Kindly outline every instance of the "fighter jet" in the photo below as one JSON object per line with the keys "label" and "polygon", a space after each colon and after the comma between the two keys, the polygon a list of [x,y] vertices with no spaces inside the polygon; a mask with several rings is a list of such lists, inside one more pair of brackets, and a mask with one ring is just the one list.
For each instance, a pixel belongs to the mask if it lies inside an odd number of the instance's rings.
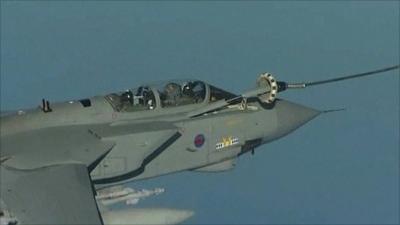
{"label": "fighter jet", "polygon": [[144,223],[157,215],[176,215],[174,222],[187,218],[190,214],[172,210],[138,209],[108,210],[105,205],[123,201],[134,203],[146,193],[135,193],[133,189],[116,188],[106,192],[104,189],[142,179],[183,171],[219,172],[233,169],[237,157],[249,152],[262,145],[283,137],[324,112],[285,100],[277,98],[278,93],[291,89],[303,88],[376,74],[399,69],[399,65],[364,73],[313,82],[291,83],[276,80],[272,74],[262,73],[257,80],[256,87],[239,95],[199,80],[177,80],[143,85],[127,90],[106,95],[57,103],[53,104],[43,99],[39,108],[18,111],[1,117],[1,212],[0,216],[7,217],[9,224],[128,224],[137,223],[139,218]]}

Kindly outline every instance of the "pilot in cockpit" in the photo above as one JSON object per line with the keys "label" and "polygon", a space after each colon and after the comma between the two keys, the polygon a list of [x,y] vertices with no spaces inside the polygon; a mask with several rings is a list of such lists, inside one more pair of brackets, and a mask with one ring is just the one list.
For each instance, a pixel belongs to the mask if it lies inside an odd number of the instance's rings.
{"label": "pilot in cockpit", "polygon": [[182,94],[181,90],[181,86],[179,84],[171,82],[166,85],[164,89],[164,93],[165,97],[164,104],[171,106],[176,105],[178,105],[179,101],[178,101]]}
{"label": "pilot in cockpit", "polygon": [[163,106],[169,107],[186,105],[199,103],[204,100],[205,91],[204,84],[198,81],[190,81],[186,82],[182,82],[182,87],[180,84],[172,82],[168,83],[160,93],[160,98]]}
{"label": "pilot in cockpit", "polygon": [[134,98],[135,102],[134,103],[135,105],[147,107],[149,109],[154,109],[155,101],[153,93],[149,87],[139,87],[139,88]]}
{"label": "pilot in cockpit", "polygon": [[188,103],[186,104],[198,103],[202,101],[203,99],[203,97],[201,96],[205,95],[205,90],[203,85],[202,87],[202,83],[198,81],[189,81],[191,82],[184,83],[182,87],[182,92],[184,97]]}
{"label": "pilot in cockpit", "polygon": [[184,83],[182,87],[182,93],[187,96],[190,97],[194,97],[195,93],[194,95],[194,90],[193,90],[195,85],[194,82],[186,82],[188,83]]}
{"label": "pilot in cockpit", "polygon": [[125,105],[125,104],[128,105],[130,104],[131,106],[133,103],[133,94],[131,90],[128,90],[124,92],[121,96],[121,103]]}

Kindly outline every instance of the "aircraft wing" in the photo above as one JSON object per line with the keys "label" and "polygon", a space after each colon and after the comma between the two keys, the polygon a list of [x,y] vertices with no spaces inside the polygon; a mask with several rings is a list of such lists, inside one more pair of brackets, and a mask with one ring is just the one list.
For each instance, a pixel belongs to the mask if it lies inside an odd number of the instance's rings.
{"label": "aircraft wing", "polygon": [[92,182],[89,174],[112,149],[116,143],[103,140],[90,130],[90,127],[82,126],[69,126],[65,127],[56,127],[36,130],[1,136],[0,161],[0,199],[12,215],[16,217],[20,224],[80,224],[101,225],[102,223],[94,196]]}
{"label": "aircraft wing", "polygon": [[1,136],[1,156],[10,158],[1,164],[12,168],[24,170],[32,170],[50,166],[71,163],[80,163],[85,165],[92,170],[103,157],[114,147],[115,143],[103,140],[87,126],[67,126],[63,127],[55,127],[24,132],[8,135]]}
{"label": "aircraft wing", "polygon": [[17,170],[4,166],[0,166],[1,180],[1,197],[7,208],[17,220],[19,224],[79,224],[102,225],[102,220],[97,207],[89,174],[87,167],[83,164],[65,164],[30,170]]}

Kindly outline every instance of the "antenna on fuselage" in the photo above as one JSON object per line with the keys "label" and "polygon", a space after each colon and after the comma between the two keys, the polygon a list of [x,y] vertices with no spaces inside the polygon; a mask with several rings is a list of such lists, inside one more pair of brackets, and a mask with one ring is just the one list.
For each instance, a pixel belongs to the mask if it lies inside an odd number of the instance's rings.
{"label": "antenna on fuselage", "polygon": [[50,106],[50,102],[45,100],[46,99],[42,99],[42,105],[41,107],[43,112],[45,113],[52,112],[52,110]]}

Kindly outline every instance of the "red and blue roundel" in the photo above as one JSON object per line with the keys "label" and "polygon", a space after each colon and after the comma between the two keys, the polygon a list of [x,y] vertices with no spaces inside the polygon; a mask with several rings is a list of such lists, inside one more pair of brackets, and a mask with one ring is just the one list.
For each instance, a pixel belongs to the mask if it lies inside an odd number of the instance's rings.
{"label": "red and blue roundel", "polygon": [[200,148],[204,145],[205,141],[205,136],[202,134],[200,134],[196,136],[194,140],[194,143],[195,147]]}

